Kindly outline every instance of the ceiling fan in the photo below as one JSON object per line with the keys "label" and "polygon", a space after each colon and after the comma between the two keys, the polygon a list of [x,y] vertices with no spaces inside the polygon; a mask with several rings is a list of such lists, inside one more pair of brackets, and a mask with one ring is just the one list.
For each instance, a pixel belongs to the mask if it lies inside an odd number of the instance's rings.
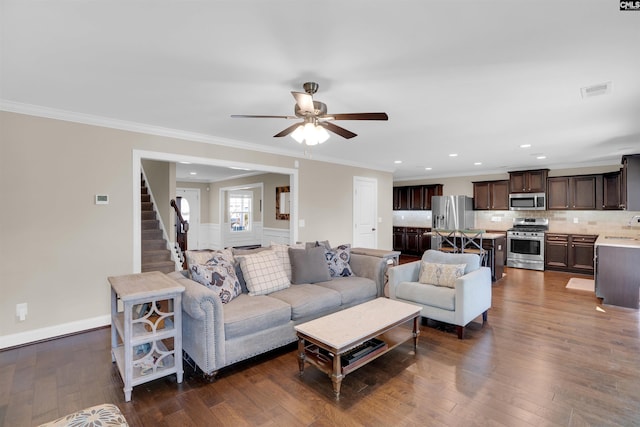
{"label": "ceiling fan", "polygon": [[313,96],[319,88],[319,84],[315,82],[307,82],[302,85],[306,93],[291,91],[296,101],[294,112],[295,116],[273,115],[231,115],[232,118],[269,118],[302,119],[302,122],[295,123],[277,134],[273,137],[283,137],[291,134],[294,139],[300,143],[304,142],[308,145],[314,145],[324,142],[329,137],[328,130],[349,140],[358,135],[331,122],[333,121],[344,120],[388,120],[388,116],[385,112],[371,113],[355,113],[327,114],[327,104],[313,100]]}

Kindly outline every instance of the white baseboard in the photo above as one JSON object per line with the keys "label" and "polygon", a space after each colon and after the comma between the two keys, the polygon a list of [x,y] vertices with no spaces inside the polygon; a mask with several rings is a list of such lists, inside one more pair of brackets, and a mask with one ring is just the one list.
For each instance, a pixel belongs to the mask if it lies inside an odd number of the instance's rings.
{"label": "white baseboard", "polygon": [[43,328],[10,335],[0,336],[0,349],[26,344],[82,331],[109,325],[111,324],[111,315],[106,315],[72,322]]}

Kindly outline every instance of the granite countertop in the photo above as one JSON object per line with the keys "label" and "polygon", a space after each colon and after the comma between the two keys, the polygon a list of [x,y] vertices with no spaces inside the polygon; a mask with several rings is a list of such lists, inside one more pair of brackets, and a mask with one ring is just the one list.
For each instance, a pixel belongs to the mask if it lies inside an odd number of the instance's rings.
{"label": "granite countertop", "polygon": [[612,236],[600,235],[596,241],[594,246],[610,246],[621,247],[640,248],[640,238],[636,237]]}

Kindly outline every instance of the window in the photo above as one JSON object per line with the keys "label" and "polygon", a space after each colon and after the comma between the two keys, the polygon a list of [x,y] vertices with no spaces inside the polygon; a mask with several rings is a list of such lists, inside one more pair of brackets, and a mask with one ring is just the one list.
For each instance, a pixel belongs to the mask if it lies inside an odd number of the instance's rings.
{"label": "window", "polygon": [[229,195],[229,214],[231,231],[251,231],[251,226],[252,210],[253,192],[249,191],[232,191]]}

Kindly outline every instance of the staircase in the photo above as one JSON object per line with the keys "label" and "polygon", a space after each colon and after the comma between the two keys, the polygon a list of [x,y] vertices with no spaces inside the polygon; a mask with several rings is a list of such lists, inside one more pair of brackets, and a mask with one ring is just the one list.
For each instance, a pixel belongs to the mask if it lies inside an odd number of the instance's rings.
{"label": "staircase", "polygon": [[171,259],[171,253],[167,246],[167,242],[163,237],[163,233],[152,202],[144,178],[141,177],[141,223],[142,259],[141,272],[156,271],[167,273],[175,271],[175,263]]}

